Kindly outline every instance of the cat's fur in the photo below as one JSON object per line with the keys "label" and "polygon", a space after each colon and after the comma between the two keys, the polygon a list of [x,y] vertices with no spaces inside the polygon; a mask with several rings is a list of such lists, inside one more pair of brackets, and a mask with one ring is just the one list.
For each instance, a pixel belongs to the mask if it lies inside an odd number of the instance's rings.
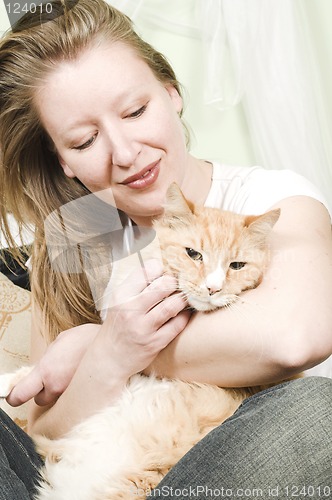
{"label": "cat's fur", "polygon": [[[242,291],[258,286],[262,278],[268,259],[268,238],[273,227],[280,215],[280,210],[276,209],[259,216],[247,216],[217,209],[194,205],[186,200],[177,185],[173,183],[167,191],[167,203],[162,217],[154,222],[154,226],[157,232],[163,260],[165,271],[172,274],[177,278],[180,290],[184,292],[191,307],[199,311],[210,311],[230,304],[235,301]],[[192,250],[190,259],[186,249]]]}
{"label": "cat's fur", "polygon": [[[210,431],[234,413],[244,398],[260,389],[224,389],[214,386],[135,375],[130,380],[119,401],[78,425],[64,438],[52,441],[42,437],[36,439],[39,450],[46,458],[43,481],[37,498],[41,500],[111,500],[144,498],[183,455]],[[243,216],[215,209],[196,206],[186,201],[176,184],[172,184],[168,191],[164,215],[155,224],[166,272],[174,274],[178,278],[179,288],[184,292],[191,307],[206,312],[232,303],[243,290],[256,287],[261,281],[268,258],[268,237],[279,216],[280,210],[274,210],[260,216]],[[3,377],[0,381],[0,390],[4,397],[16,381]]]}

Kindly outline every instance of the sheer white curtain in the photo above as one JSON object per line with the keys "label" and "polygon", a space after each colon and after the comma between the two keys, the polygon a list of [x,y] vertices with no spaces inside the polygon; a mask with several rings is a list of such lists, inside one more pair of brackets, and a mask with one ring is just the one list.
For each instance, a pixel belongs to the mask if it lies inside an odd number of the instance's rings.
{"label": "sheer white curtain", "polygon": [[139,11],[141,11],[142,5],[143,7],[144,0],[135,0],[137,1],[131,0],[106,0],[108,3],[112,5],[126,14],[132,19],[134,20]]}
{"label": "sheer white curtain", "polygon": [[279,0],[275,2],[264,0],[196,0],[190,1],[197,14],[195,23],[186,24],[181,15],[178,20],[176,9],[180,9],[187,0],[178,1],[176,8],[172,5],[172,16],[168,15],[170,2],[165,0],[108,0],[114,5],[125,12],[135,20],[138,16],[148,18],[158,28],[199,34],[205,53],[204,99],[206,104],[223,112],[232,108],[240,103],[243,107],[255,155],[255,162],[267,168],[289,168],[302,174],[315,183],[322,190],[332,210],[332,140],[331,123],[327,119],[323,93],[320,83],[320,77],[312,47],[312,40],[304,3],[300,0]]}
{"label": "sheer white curtain", "polygon": [[[332,209],[332,172],[331,141],[332,135],[327,117],[319,75],[312,49],[304,2],[300,0],[280,0],[273,2],[262,0],[201,0],[202,33],[206,49],[206,102],[214,104],[222,110],[242,100],[258,163],[268,168],[290,168],[304,175],[321,188]],[[225,83],[230,80],[228,74],[232,75],[231,86]]]}

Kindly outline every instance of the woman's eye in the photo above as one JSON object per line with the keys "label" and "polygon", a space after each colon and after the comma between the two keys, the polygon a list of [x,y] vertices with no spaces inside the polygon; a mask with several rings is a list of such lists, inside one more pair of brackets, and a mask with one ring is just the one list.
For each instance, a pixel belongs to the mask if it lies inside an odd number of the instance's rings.
{"label": "woman's eye", "polygon": [[127,116],[130,118],[136,118],[142,115],[145,111],[147,107],[147,105],[144,105],[137,110],[132,113],[131,113]]}
{"label": "woman's eye", "polygon": [[245,262],[231,262],[229,266],[231,269],[235,270],[239,270],[243,268],[246,264]]}
{"label": "woman's eye", "polygon": [[202,261],[203,259],[203,257],[201,253],[191,248],[188,248],[187,246],[186,251],[188,256],[192,259],[198,261]]}
{"label": "woman's eye", "polygon": [[81,151],[87,149],[88,147],[92,145],[96,137],[96,134],[93,136],[84,143],[78,146],[75,146],[73,149]]}

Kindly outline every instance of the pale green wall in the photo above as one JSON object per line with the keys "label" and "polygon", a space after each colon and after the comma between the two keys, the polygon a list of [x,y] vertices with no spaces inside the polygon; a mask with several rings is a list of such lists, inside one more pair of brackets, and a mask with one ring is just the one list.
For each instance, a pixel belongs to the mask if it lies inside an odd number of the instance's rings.
{"label": "pale green wall", "polygon": [[[203,105],[202,87],[203,71],[204,67],[201,50],[201,45],[195,35],[182,35],[178,33],[160,29],[155,23],[147,21],[145,17],[139,16],[136,21],[141,34],[169,58],[180,80],[187,90],[189,95],[185,116],[194,132],[194,139],[192,143],[192,152],[201,157],[220,158],[227,162],[242,164],[250,164],[255,163],[255,156],[252,148],[249,134],[241,105],[226,111],[221,112]],[[329,26],[332,18],[332,0],[290,0],[304,3],[307,11],[308,22],[312,36],[312,43],[314,52],[321,78],[321,87],[331,130],[332,128],[332,31]],[[179,24],[186,23],[191,26],[195,24],[195,10],[196,0],[143,0],[148,5],[157,4],[156,12],[160,15],[173,21],[178,20]],[[330,157],[332,157],[332,137],[328,145]]]}
{"label": "pale green wall", "polygon": [[321,80],[322,90],[324,94],[328,117],[330,125],[332,126],[332,32],[331,28],[332,10],[332,0],[303,0],[305,3],[309,18],[312,36],[312,41],[317,61],[321,76]]}
{"label": "pale green wall", "polygon": [[[140,32],[146,40],[167,56],[176,72],[178,78],[187,91],[185,95],[185,110],[184,117],[192,132],[192,145],[191,149],[194,154],[203,158],[222,158],[226,161],[237,162],[241,164],[250,163],[254,161],[251,145],[241,106],[222,113],[203,104],[203,77],[204,67],[202,45],[199,36],[199,30],[189,30],[184,34],[182,28],[172,31],[161,29],[156,22],[148,21],[146,16],[138,16],[136,24]],[[196,0],[167,0],[145,0],[146,4],[150,6],[155,3],[159,4],[156,11],[160,17],[164,14],[160,7],[166,4],[164,19],[194,27],[197,22],[195,11]]]}
{"label": "pale green wall", "polygon": [[[193,130],[192,139],[192,152],[198,156],[208,158],[221,158],[225,161],[236,163],[247,164],[255,162],[250,140],[241,106],[237,106],[229,111],[220,112],[203,105],[202,87],[203,71],[203,58],[201,46],[197,35],[189,31],[185,35],[181,34],[181,29],[177,32],[164,30],[142,17],[138,17],[136,23],[140,33],[167,56],[173,65],[180,81],[187,90],[185,118]],[[325,105],[328,111],[328,118],[332,127],[332,31],[329,26],[332,18],[332,0],[296,0],[304,2],[309,14],[309,20],[315,53],[321,75],[321,82]],[[177,20],[181,23],[195,25],[195,0],[145,0],[146,4],[156,8],[157,15],[165,19]],[[4,2],[0,0],[0,32],[4,32],[8,27],[8,20],[4,6]]]}
{"label": "pale green wall", "polygon": [[9,24],[4,2],[1,0],[0,3],[0,34],[1,34],[8,28]]}

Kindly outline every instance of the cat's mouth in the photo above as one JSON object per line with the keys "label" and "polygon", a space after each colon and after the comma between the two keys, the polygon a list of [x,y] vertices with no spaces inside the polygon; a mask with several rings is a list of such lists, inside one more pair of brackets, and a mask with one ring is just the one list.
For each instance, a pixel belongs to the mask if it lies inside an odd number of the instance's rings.
{"label": "cat's mouth", "polygon": [[217,295],[201,298],[196,297],[191,295],[187,297],[187,301],[190,307],[195,309],[195,310],[203,312],[207,312],[212,311],[219,308],[227,306],[233,303],[238,299],[237,295],[231,294],[224,294],[226,295],[219,294],[217,297]]}

